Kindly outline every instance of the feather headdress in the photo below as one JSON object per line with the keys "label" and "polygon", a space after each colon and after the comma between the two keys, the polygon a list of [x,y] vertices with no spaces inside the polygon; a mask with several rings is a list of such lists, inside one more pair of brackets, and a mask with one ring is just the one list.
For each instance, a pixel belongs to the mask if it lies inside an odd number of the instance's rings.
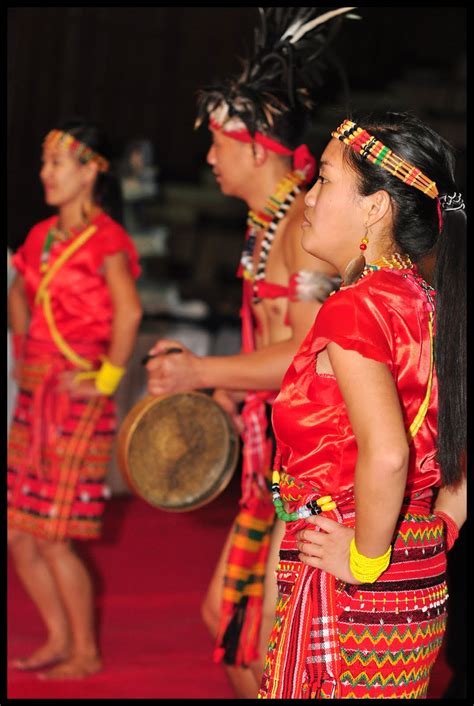
{"label": "feather headdress", "polygon": [[205,118],[210,116],[214,124],[226,131],[247,129],[252,138],[257,131],[263,134],[275,134],[275,124],[279,117],[290,111],[299,110],[311,110],[314,104],[308,89],[322,82],[322,72],[325,67],[321,57],[338,30],[343,18],[358,18],[351,12],[355,7],[328,8],[306,7],[291,8],[279,7],[258,8],[261,25],[255,29],[253,55],[244,61],[243,71],[239,77],[229,79],[222,84],[202,89],[198,95],[198,114],[195,127],[199,127]]}

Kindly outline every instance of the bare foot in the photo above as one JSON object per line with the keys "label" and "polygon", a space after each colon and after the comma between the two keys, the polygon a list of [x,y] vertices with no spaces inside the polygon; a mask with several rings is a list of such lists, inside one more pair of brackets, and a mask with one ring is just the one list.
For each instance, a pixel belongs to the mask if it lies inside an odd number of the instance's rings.
{"label": "bare foot", "polygon": [[46,680],[75,679],[80,679],[94,674],[100,671],[102,667],[102,662],[99,656],[73,655],[62,663],[46,672],[42,672],[37,676],[41,679]]}
{"label": "bare foot", "polygon": [[26,671],[36,670],[51,666],[68,658],[69,651],[68,646],[61,642],[49,641],[28,657],[14,659],[9,662],[9,666],[15,669]]}

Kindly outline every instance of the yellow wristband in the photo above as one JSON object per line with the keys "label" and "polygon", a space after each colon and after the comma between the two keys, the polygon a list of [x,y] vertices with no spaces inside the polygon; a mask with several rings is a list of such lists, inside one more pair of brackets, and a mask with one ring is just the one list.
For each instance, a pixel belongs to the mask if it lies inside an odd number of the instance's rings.
{"label": "yellow wristband", "polygon": [[95,381],[95,385],[98,391],[105,395],[112,395],[116,390],[122,378],[126,371],[126,368],[113,365],[105,357],[102,364],[102,365],[97,374]]}
{"label": "yellow wristband", "polygon": [[353,538],[350,544],[350,569],[354,577],[363,583],[374,583],[389,565],[392,548],[391,544],[382,556],[372,558],[364,556],[358,552],[355,542],[355,538]]}

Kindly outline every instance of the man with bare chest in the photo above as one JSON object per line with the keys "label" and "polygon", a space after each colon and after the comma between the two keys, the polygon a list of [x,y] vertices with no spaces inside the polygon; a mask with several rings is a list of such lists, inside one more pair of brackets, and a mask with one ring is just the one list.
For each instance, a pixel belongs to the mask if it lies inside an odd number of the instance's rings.
{"label": "man with bare chest", "polygon": [[[212,140],[207,159],[223,194],[243,199],[249,208],[245,241],[238,274],[243,279],[242,350],[238,355],[198,357],[177,341],[161,340],[149,351],[152,356],[173,347],[181,348],[181,353],[152,357],[148,363],[148,391],[155,395],[202,388],[214,388],[214,397],[230,415],[243,440],[242,496],[239,511],[225,544],[202,606],[203,618],[217,641],[215,661],[222,661],[238,696],[249,698],[256,696],[263,668],[263,660],[274,615],[277,591],[274,575],[283,528],[275,518],[271,492],[271,474],[273,447],[269,414],[283,377],[296,351],[312,325],[321,303],[338,285],[335,271],[303,250],[301,243],[301,225],[304,219],[304,187],[314,178],[315,160],[301,140],[310,106],[306,89],[294,63],[284,71],[275,71],[275,61],[261,59],[282,51],[272,45],[261,50],[260,58],[248,62],[241,77],[222,86],[201,92],[198,122],[207,117]],[[304,9],[306,22],[317,13],[315,8],[289,8],[285,26]],[[273,8],[266,8],[263,15],[265,22],[275,21]],[[260,91],[251,93],[250,68]],[[292,86],[288,86],[289,71],[292,75]]]}

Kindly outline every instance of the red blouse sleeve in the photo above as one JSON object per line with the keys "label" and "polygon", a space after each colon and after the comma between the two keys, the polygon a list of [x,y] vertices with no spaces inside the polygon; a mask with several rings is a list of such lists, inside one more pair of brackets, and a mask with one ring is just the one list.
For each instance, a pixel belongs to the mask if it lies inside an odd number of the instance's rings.
{"label": "red blouse sleeve", "polygon": [[24,276],[29,269],[38,270],[42,251],[48,229],[54,219],[51,218],[34,225],[28,233],[24,242],[17,250],[10,260],[12,264],[20,275]]}
{"label": "red blouse sleeve", "polygon": [[134,243],[123,227],[111,219],[106,216],[106,222],[98,234],[91,239],[91,256],[94,268],[100,269],[103,264],[104,257],[120,252],[125,252],[128,258],[131,275],[136,278],[140,275],[141,269],[139,265],[139,258]]}
{"label": "red blouse sleeve", "polygon": [[328,298],[321,308],[317,316],[314,327],[311,348],[315,353],[323,349],[329,342],[333,341],[345,349],[355,350],[365,357],[390,365],[394,364],[394,347],[393,332],[388,309],[368,292],[367,288],[355,286],[349,289],[341,290]]}
{"label": "red blouse sleeve", "polygon": [[25,258],[24,251],[24,245],[22,245],[11,258],[11,262],[14,267],[19,274],[23,276],[25,272],[26,268]]}

